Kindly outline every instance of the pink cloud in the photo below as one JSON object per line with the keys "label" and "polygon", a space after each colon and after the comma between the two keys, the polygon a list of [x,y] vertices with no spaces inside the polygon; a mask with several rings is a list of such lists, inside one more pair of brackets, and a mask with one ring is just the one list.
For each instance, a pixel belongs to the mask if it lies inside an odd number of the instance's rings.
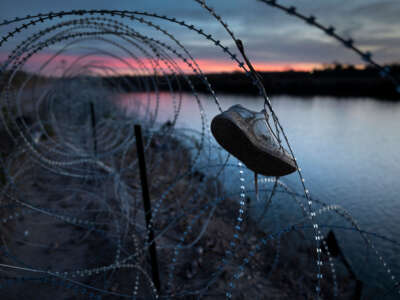
{"label": "pink cloud", "polygon": [[[127,74],[143,73],[143,64],[148,70],[146,74],[153,73],[153,67],[156,62],[146,58],[140,58],[141,63],[132,58],[122,58],[122,60],[108,56],[92,55],[85,57],[72,54],[60,54],[44,69],[43,73],[47,75],[61,75],[61,66],[70,66],[73,62],[77,62],[80,67],[89,66],[94,70],[101,74],[102,68],[114,71],[107,74],[116,74],[120,75]],[[321,63],[311,62],[271,62],[253,61],[253,65],[257,71],[285,71],[289,70],[300,71],[309,71],[321,67]],[[196,61],[203,73],[231,72],[240,70],[239,66],[231,60],[219,59],[198,59]],[[47,62],[53,55],[52,53],[39,53],[31,57],[23,67],[24,71],[37,72],[41,66]],[[184,73],[193,73],[192,69],[179,58],[175,63]],[[0,53],[0,61],[5,61],[9,54]],[[167,72],[169,68],[160,60],[159,65]]]}

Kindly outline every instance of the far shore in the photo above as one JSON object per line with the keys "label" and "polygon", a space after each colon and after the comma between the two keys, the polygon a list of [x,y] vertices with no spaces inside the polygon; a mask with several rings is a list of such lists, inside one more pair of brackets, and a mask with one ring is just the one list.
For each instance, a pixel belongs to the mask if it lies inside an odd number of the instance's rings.
{"label": "far shore", "polygon": [[[318,70],[311,72],[288,71],[282,72],[259,72],[263,80],[263,83],[269,95],[289,95],[306,97],[317,96],[332,96],[340,98],[357,97],[364,97],[373,98],[379,100],[396,101],[400,100],[400,91],[396,91],[396,86],[388,79],[382,78],[375,69],[369,68],[361,70],[353,68],[347,68],[342,67],[334,69]],[[229,93],[249,95],[258,95],[259,91],[252,83],[252,81],[243,72],[236,72],[232,73],[224,73],[206,74],[208,80],[216,93]],[[129,92],[140,91],[139,82],[146,78],[138,76],[122,76],[103,79],[112,86],[116,85]],[[157,89],[160,91],[169,91],[172,87],[174,90],[191,91],[191,87],[187,83],[183,75],[179,75],[175,77],[171,76],[169,84],[165,79],[157,80]],[[208,92],[208,88],[198,75],[188,75],[187,78],[191,81],[198,92]],[[400,67],[396,66],[392,66],[393,73],[398,79],[400,76]],[[181,84],[177,84],[177,78]]]}
{"label": "far shore", "polygon": [[[268,95],[287,95],[304,97],[323,96],[331,96],[339,98],[355,97],[360,98],[371,98],[382,101],[400,101],[400,86],[396,86],[390,79],[382,77],[378,71],[371,67],[359,69],[352,66],[336,65],[322,70],[315,70],[311,72],[298,71],[270,72],[259,72]],[[190,81],[196,92],[210,92],[204,81],[199,75],[189,74],[171,74],[157,77],[150,75],[143,76],[135,75],[126,75],[106,77],[101,78],[105,87],[125,92],[174,91],[192,92],[192,87],[187,83]],[[218,94],[227,94],[258,95],[259,91],[248,77],[242,72],[235,72],[231,73],[219,73],[205,74],[213,90]],[[56,78],[40,76],[19,71],[13,78],[12,87],[18,89],[29,78],[28,83],[23,86],[29,88],[53,82]],[[390,65],[391,74],[400,83],[400,64]]]}

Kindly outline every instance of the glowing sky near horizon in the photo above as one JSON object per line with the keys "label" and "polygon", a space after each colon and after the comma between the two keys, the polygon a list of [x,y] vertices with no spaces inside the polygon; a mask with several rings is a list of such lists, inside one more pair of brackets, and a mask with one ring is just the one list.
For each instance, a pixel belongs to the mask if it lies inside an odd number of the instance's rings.
{"label": "glowing sky near horizon", "polygon": [[[98,74],[109,75],[132,75],[141,73],[143,71],[133,59],[129,58],[124,58],[124,62],[107,57],[92,55],[81,61],[79,66],[90,65],[95,73],[96,67],[100,68]],[[268,62],[252,61],[253,65],[260,71],[266,71],[277,72],[293,70],[298,71],[310,71],[321,67],[318,63],[295,62]],[[243,72],[240,68],[229,59],[211,59],[201,58],[196,61],[202,71],[206,73],[235,72]],[[79,59],[80,55],[58,55],[55,66],[50,64],[50,66],[40,71],[45,75],[60,76],[63,71],[61,66],[61,62],[69,64]],[[54,55],[49,53],[44,53],[36,55],[28,61],[24,70],[35,73]],[[182,61],[178,59],[176,62],[180,70],[184,73],[193,73],[193,70]],[[147,66],[151,65],[148,59],[140,59]],[[6,55],[0,56],[0,59],[6,59]],[[150,73],[142,73],[147,75]],[[154,71],[152,68],[150,72]]]}
{"label": "glowing sky near horizon", "polygon": [[[359,57],[329,37],[299,20],[255,0],[212,0],[207,1],[223,18],[238,37],[244,41],[247,53],[258,71],[310,70],[334,62],[357,64],[362,63]],[[347,1],[343,0],[319,1],[307,1],[281,0],[282,5],[299,5],[298,10],[308,15],[314,15],[325,25],[334,25],[339,33],[346,37],[352,37],[361,49],[371,51],[379,63],[395,63],[400,61],[400,1],[364,0]],[[196,25],[214,36],[231,49],[235,48],[233,42],[221,26],[194,1],[170,0],[153,0],[121,1],[92,0],[84,1],[72,0],[63,2],[46,0],[33,1],[23,0],[14,1],[2,0],[0,4],[0,19],[8,19],[15,16],[21,16],[43,12],[79,9],[112,9],[150,11],[184,20]],[[204,72],[227,72],[239,70],[237,66],[221,51],[199,36],[185,29],[161,21],[159,24],[168,30],[187,47]],[[51,48],[32,58],[26,66],[27,70],[34,70],[52,54]],[[130,73],[124,64],[109,58],[100,58],[96,60],[122,73]],[[0,60],[4,61],[5,57],[17,44],[12,41],[0,48]],[[67,61],[76,59],[80,54],[69,53],[59,58]],[[133,22],[132,26],[151,36],[154,32],[150,32],[148,28],[141,27]],[[1,26],[0,31],[1,37],[10,30],[11,26]],[[177,59],[178,65],[186,72],[191,71]],[[37,31],[45,27],[44,26],[37,26]],[[21,38],[27,38],[22,33]]]}

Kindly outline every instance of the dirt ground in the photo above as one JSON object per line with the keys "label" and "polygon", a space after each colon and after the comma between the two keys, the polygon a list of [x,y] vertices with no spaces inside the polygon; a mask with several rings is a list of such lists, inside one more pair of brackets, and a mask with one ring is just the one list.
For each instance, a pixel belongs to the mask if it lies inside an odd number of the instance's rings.
{"label": "dirt ground", "polygon": [[[14,158],[10,170],[15,173],[15,182],[3,187],[1,214],[2,218],[0,268],[0,289],[1,299],[69,299],[123,299],[136,295],[138,299],[152,299],[151,288],[141,272],[151,275],[150,261],[145,243],[146,236],[139,177],[137,166],[121,173],[121,180],[125,185],[117,186],[128,193],[122,198],[116,197],[114,176],[106,176],[102,179],[75,179],[57,174],[40,166],[24,152]],[[147,155],[151,197],[154,209],[163,196],[163,201],[154,220],[154,225],[161,282],[161,297],[168,294],[174,299],[198,299],[192,292],[197,291],[206,299],[224,299],[226,292],[232,292],[234,299],[315,299],[316,274],[314,248],[302,232],[294,231],[259,247],[261,241],[268,234],[259,229],[249,217],[244,220],[237,246],[232,248],[239,205],[236,200],[227,198],[220,202],[213,201],[221,192],[216,178],[206,176],[200,172],[194,172],[176,182],[168,194],[164,195],[165,190],[191,166],[190,152],[178,140],[171,139],[166,143],[151,143]],[[337,299],[353,299],[355,281],[351,280],[337,260],[339,295]],[[332,299],[333,284],[328,267],[323,265],[323,273],[327,276],[321,283],[322,299]],[[174,263],[174,253],[183,236],[186,247],[181,247]],[[127,161],[136,161],[134,150],[126,155]],[[172,264],[174,268],[171,281],[169,276]],[[232,255],[226,254],[228,249],[234,249]],[[328,258],[323,253],[323,261]]]}

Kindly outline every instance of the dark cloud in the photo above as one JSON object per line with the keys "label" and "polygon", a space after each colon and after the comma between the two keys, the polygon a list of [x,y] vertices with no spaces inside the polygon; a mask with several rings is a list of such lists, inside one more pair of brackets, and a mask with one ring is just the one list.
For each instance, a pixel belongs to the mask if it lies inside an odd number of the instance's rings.
{"label": "dark cloud", "polygon": [[398,1],[381,1],[374,3],[368,3],[360,6],[351,10],[351,13],[358,18],[371,22],[371,21],[382,24],[394,25],[395,24],[400,24],[400,6]]}
{"label": "dark cloud", "polygon": [[[208,2],[227,22],[238,37],[244,40],[250,56],[257,61],[275,61],[322,62],[340,61],[348,63],[360,63],[360,59],[348,50],[342,47],[334,40],[299,20],[288,15],[257,0],[209,0]],[[360,0],[303,1],[300,3],[294,0],[280,0],[284,5],[302,5],[297,9],[308,15],[314,15],[325,25],[336,25],[337,31],[341,33],[346,37],[353,37],[357,44],[365,50],[372,50],[380,62],[391,62],[400,61],[400,33],[398,29],[400,24],[400,1]],[[232,42],[222,27],[196,2],[187,0],[148,0],[126,1],[92,0],[86,1],[78,0],[62,1],[1,0],[0,7],[0,19],[42,12],[78,9],[102,8],[126,10],[142,10],[151,11],[185,20],[195,24],[230,46]],[[163,25],[180,40],[184,43],[195,57],[216,59],[224,57],[223,53],[215,47],[210,47],[208,42],[196,34],[178,26],[155,20]],[[149,36],[158,37],[160,34],[151,29],[132,23],[139,30]],[[0,49],[3,53],[9,51],[16,43],[11,43]],[[0,27],[0,34],[5,34],[11,27]]]}

